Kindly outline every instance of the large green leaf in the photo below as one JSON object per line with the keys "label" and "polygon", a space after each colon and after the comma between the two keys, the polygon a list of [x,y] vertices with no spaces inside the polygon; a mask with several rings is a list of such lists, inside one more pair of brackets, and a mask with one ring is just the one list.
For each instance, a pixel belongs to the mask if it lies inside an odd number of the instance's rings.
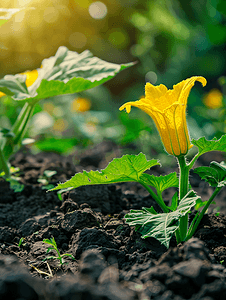
{"label": "large green leaf", "polygon": [[209,141],[204,137],[202,137],[197,140],[192,139],[192,144],[198,147],[199,151],[198,156],[200,156],[205,153],[207,152],[214,151],[221,151],[226,152],[226,134],[225,134],[218,140],[215,138]]}
{"label": "large green leaf", "polygon": [[197,199],[199,198],[194,191],[189,191],[185,196],[180,202],[178,206],[176,211],[165,213],[158,214],[154,213],[152,209],[144,208],[141,210],[131,210],[129,214],[125,215],[126,221],[130,226],[135,226],[136,230],[142,234],[142,238],[152,237],[160,241],[164,245],[168,248],[169,246],[170,240],[174,232],[178,229],[179,225],[179,221],[182,216],[185,216],[196,203]]}
{"label": "large green leaf", "polygon": [[135,63],[119,64],[110,63],[93,56],[91,52],[86,50],[80,54],[76,52],[70,51],[65,47],[63,46],[58,49],[55,56],[42,60],[42,68],[38,69],[38,73],[39,75],[35,82],[28,89],[25,84],[26,75],[8,75],[0,80],[0,91],[1,91],[10,96],[15,100],[21,100],[30,98],[29,101],[36,101],[58,95],[78,93],[102,84],[115,76],[120,71],[133,65]]}
{"label": "large green leaf", "polygon": [[209,167],[199,167],[195,169],[194,170],[195,173],[200,174],[198,175],[212,186],[217,187],[222,187],[226,185],[226,164],[223,162],[219,163],[214,161],[212,162],[211,162]]}
{"label": "large green leaf", "polygon": [[162,193],[164,190],[170,187],[179,187],[179,181],[176,172],[163,176],[161,175],[157,177],[158,176],[151,175],[146,173],[142,174],[142,175],[140,179],[145,183],[156,188],[158,192]]}
{"label": "large green leaf", "polygon": [[86,185],[102,184],[106,184],[122,182],[139,182],[140,178],[144,171],[156,165],[160,165],[157,159],[153,159],[148,161],[143,153],[136,155],[125,155],[120,158],[116,158],[111,161],[106,168],[100,171],[94,171],[79,173],[75,174],[72,178],[64,183],[60,183],[54,188],[49,191],[71,188],[71,189]]}
{"label": "large green leaf", "polygon": [[26,79],[26,75],[22,75],[16,74],[18,75],[6,75],[3,80],[2,78],[0,81],[0,91],[3,92],[7,95],[12,96],[10,97],[14,98],[16,94],[17,100],[19,100],[26,99],[30,97],[27,87],[25,83]]}

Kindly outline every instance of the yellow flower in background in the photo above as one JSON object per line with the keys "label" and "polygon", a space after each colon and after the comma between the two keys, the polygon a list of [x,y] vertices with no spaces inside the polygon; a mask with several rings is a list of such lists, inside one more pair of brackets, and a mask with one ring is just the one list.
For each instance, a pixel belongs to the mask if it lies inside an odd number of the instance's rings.
{"label": "yellow flower in background", "polygon": [[217,89],[212,89],[204,98],[204,103],[207,107],[212,109],[219,108],[223,106],[223,96],[221,92]]}
{"label": "yellow flower in background", "polygon": [[60,118],[61,119],[57,119],[54,124],[53,126],[53,130],[60,132],[61,132],[65,131],[68,126],[67,120],[66,122],[64,119]]}
{"label": "yellow flower in background", "polygon": [[[20,75],[25,75],[27,76],[26,79],[25,83],[27,87],[29,87],[35,82],[38,77],[38,72],[35,68],[35,70],[23,72],[24,73],[20,73]],[[0,97],[5,96],[5,93],[1,92],[0,93]]]}
{"label": "yellow flower in background", "polygon": [[21,75],[25,75],[27,76],[26,79],[25,83],[27,87],[29,87],[35,82],[38,77],[38,72],[35,68],[35,70],[29,71],[23,72],[25,73],[20,73]]}
{"label": "yellow flower in background", "polygon": [[78,97],[80,98],[77,98],[72,101],[71,108],[72,111],[81,112],[85,112],[89,110],[90,110],[91,106],[91,103],[89,99]]}
{"label": "yellow flower in background", "polygon": [[45,102],[43,105],[43,109],[49,113],[51,115],[52,115],[55,108],[55,107],[52,103],[48,102]]}
{"label": "yellow flower in background", "polygon": [[154,121],[166,150],[170,154],[176,156],[185,155],[193,145],[190,142],[186,120],[186,112],[187,100],[191,89],[194,85],[195,81],[200,81],[204,87],[207,82],[205,78],[200,76],[194,76],[174,85],[172,90],[168,90],[166,86],[162,84],[158,86],[154,86],[149,83],[146,84],[145,89],[145,97],[137,101],[124,103],[119,109],[121,110],[125,109],[129,114],[131,110],[131,105],[139,108],[151,116]]}

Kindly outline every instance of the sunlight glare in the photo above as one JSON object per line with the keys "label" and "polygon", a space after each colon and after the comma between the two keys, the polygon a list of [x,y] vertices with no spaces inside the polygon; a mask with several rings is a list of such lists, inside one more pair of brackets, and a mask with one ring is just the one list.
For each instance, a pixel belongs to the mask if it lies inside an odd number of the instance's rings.
{"label": "sunlight glare", "polygon": [[16,2],[16,6],[17,8],[26,6],[27,5],[34,0],[17,0]]}
{"label": "sunlight glare", "polygon": [[89,7],[89,13],[92,18],[97,19],[103,19],[107,14],[107,8],[105,4],[99,1],[92,3]]}
{"label": "sunlight glare", "polygon": [[157,74],[155,72],[151,71],[149,71],[145,76],[145,80],[146,82],[150,82],[151,84],[155,84],[157,81]]}
{"label": "sunlight glare", "polygon": [[48,23],[52,23],[56,22],[59,16],[59,14],[58,10],[53,7],[47,7],[44,12],[44,13],[43,17],[46,22]]}

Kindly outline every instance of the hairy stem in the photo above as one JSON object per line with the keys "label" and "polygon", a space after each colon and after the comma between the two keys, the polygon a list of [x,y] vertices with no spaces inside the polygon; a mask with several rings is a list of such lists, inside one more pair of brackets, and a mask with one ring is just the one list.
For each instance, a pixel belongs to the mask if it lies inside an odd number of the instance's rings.
{"label": "hairy stem", "polygon": [[[186,163],[185,156],[183,156],[185,155],[177,157],[177,158],[179,165],[179,201],[188,193],[189,175],[189,168]],[[180,241],[184,241],[185,238],[187,234],[188,226],[188,214],[187,214],[180,219],[179,231],[180,237]],[[178,235],[178,239],[179,237],[178,233],[177,231],[176,238]]]}
{"label": "hairy stem", "polygon": [[158,197],[151,189],[148,185],[141,181],[139,181],[146,190],[147,188],[147,190],[151,195],[155,201],[156,201],[163,211],[164,213],[168,213],[169,211],[169,210],[162,199],[162,197]]}

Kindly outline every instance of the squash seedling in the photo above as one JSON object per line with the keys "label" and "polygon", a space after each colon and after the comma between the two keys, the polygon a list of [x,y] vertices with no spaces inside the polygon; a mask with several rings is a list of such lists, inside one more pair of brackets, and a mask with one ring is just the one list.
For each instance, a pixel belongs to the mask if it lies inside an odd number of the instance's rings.
{"label": "squash seedling", "polygon": [[55,250],[56,251],[58,256],[49,256],[42,260],[44,261],[48,259],[58,259],[60,263],[60,265],[63,265],[64,263],[63,257],[66,256],[70,257],[74,260],[76,259],[73,256],[73,255],[66,253],[62,255],[60,253],[57,247],[57,245],[55,241],[54,237],[53,237],[49,239],[44,239],[43,242],[44,243],[50,244],[52,246],[47,249],[46,253],[48,253],[53,250]]}
{"label": "squash seedling", "polygon": [[[188,240],[193,236],[203,216],[216,196],[226,184],[226,164],[223,162],[219,163],[214,161],[210,163],[210,167],[199,167],[194,170],[199,176],[213,187],[214,191],[208,201],[202,201],[189,184],[189,172],[194,165],[197,159],[203,154],[212,151],[219,151],[226,152],[226,134],[222,136],[219,140],[215,139],[209,141],[202,137],[197,140],[190,141],[186,120],[186,112],[187,100],[191,89],[194,85],[195,81],[200,81],[204,87],[206,84],[206,78],[199,76],[194,76],[174,85],[172,91],[163,85],[154,86],[148,82],[145,87],[145,97],[135,102],[128,102],[121,106],[120,110],[126,109],[129,114],[131,110],[131,105],[139,108],[151,116],[155,123],[166,151],[175,157],[178,163],[179,169],[179,177],[176,172],[163,176],[156,176],[145,173],[145,171],[154,166],[161,165],[157,159],[147,160],[143,153],[136,155],[125,155],[120,158],[116,158],[111,161],[106,168],[100,171],[94,171],[79,173],[75,174],[72,178],[64,183],[59,183],[53,190],[71,189],[86,185],[105,184],[124,182],[138,182],[149,192],[152,197],[158,204],[163,213],[157,213],[153,207],[149,208],[144,207],[140,210],[132,210],[124,216],[126,221],[130,226],[135,226],[135,230],[139,232],[142,238],[152,237],[158,240],[168,248],[173,234],[175,234],[178,243]],[[179,192],[174,194],[171,201],[171,205],[167,206],[164,201],[161,193],[166,189],[171,187],[179,187]],[[199,149],[197,153],[188,163],[186,156],[188,152],[194,145]],[[197,210],[194,218],[190,224],[188,216],[191,209],[196,206],[203,207],[201,211]],[[156,193],[151,189],[155,187]]]}

